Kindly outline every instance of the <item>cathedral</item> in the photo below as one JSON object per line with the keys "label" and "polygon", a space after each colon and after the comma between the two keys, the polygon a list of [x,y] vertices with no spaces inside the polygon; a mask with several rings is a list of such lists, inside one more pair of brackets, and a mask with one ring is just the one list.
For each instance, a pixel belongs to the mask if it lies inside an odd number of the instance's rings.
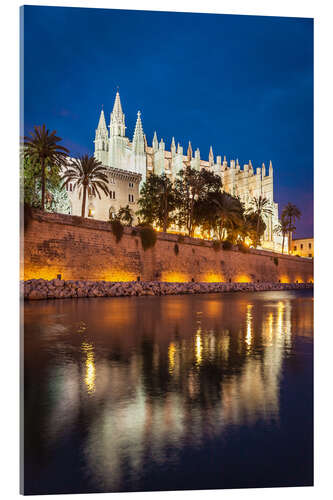
{"label": "cathedral", "polygon": [[[176,177],[179,171],[188,166],[198,170],[203,168],[210,170],[221,177],[223,190],[239,198],[248,209],[252,198],[262,195],[271,201],[273,214],[265,220],[266,228],[261,247],[279,251],[281,244],[281,237],[274,234],[274,228],[278,222],[278,205],[274,202],[273,191],[273,167],[271,161],[267,169],[264,163],[259,167],[254,167],[250,161],[241,167],[237,159],[232,159],[228,162],[225,156],[214,156],[212,145],[209,152],[208,161],[201,159],[200,152],[198,148],[193,152],[190,141],[185,155],[183,147],[172,138],[170,150],[166,150],[166,146],[162,138],[159,142],[156,131],[151,146],[148,145],[143,128],[140,111],[138,111],[132,142],[126,135],[125,115],[122,108],[119,92],[117,91],[108,128],[105,119],[104,110],[101,111],[94,142],[94,156],[104,165],[108,167],[110,186],[110,200],[103,195],[102,200],[90,199],[87,209],[87,216],[94,217],[98,219],[107,220],[122,206],[129,204],[133,210],[137,210],[137,201],[139,197],[139,189],[151,172],[158,175],[165,174],[173,181]],[[79,204],[73,192],[71,198],[73,208],[72,213],[79,214]]]}

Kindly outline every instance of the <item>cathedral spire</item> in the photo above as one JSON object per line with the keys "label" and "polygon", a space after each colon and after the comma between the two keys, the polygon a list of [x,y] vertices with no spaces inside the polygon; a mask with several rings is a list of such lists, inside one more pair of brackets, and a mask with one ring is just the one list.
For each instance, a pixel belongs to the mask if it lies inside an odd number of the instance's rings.
{"label": "cathedral spire", "polygon": [[192,148],[191,143],[189,140],[188,150],[187,148],[187,153],[188,161],[191,161],[192,157]]}
{"label": "cathedral spire", "polygon": [[176,152],[176,148],[175,141],[174,137],[172,137],[171,148],[171,152],[172,156],[174,156]]}
{"label": "cathedral spire", "polygon": [[212,146],[210,146],[209,157],[209,165],[212,166],[214,165],[214,156]]}
{"label": "cathedral spire", "polygon": [[138,153],[143,153],[144,151],[144,134],[141,119],[141,113],[142,112],[138,111],[136,124],[133,139],[133,150]]}
{"label": "cathedral spire", "polygon": [[122,118],[123,113],[121,104],[119,92],[117,91],[114,103],[112,114],[117,117]]}
{"label": "cathedral spire", "polygon": [[103,131],[107,131],[107,128],[105,118],[104,112],[103,108],[102,108],[100,116],[98,125],[97,130]]}
{"label": "cathedral spire", "polygon": [[96,159],[106,165],[108,160],[109,142],[108,132],[107,128],[103,109],[102,108],[97,128],[95,134],[95,138],[94,142],[95,148],[94,155]]}
{"label": "cathedral spire", "polygon": [[157,151],[158,149],[158,140],[156,131],[154,131],[154,133],[152,145],[154,151]]}
{"label": "cathedral spire", "polygon": [[125,137],[125,131],[126,127],[125,124],[125,115],[123,112],[119,92],[117,91],[114,103],[113,110],[110,117],[110,132],[111,136],[118,136]]}

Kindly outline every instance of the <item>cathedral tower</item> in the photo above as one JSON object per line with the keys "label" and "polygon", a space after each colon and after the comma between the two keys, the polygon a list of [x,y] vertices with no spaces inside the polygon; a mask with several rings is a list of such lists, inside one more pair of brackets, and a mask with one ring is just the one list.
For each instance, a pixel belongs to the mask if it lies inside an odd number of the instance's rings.
{"label": "cathedral tower", "polygon": [[96,129],[94,142],[95,146],[95,150],[94,154],[95,158],[99,161],[104,165],[108,165],[109,138],[103,109],[102,109],[97,129]]}
{"label": "cathedral tower", "polygon": [[122,107],[120,99],[119,92],[117,91],[114,103],[113,110],[110,116],[110,136],[109,159],[109,166],[117,168],[125,168],[127,161],[127,157],[126,146],[128,141],[125,135],[126,126],[125,125],[125,115],[122,110]]}
{"label": "cathedral tower", "polygon": [[145,138],[141,118],[141,113],[139,110],[137,114],[137,118],[132,144],[132,161],[133,169],[136,173],[140,173],[142,176],[142,182],[146,181],[146,163],[145,142]]}

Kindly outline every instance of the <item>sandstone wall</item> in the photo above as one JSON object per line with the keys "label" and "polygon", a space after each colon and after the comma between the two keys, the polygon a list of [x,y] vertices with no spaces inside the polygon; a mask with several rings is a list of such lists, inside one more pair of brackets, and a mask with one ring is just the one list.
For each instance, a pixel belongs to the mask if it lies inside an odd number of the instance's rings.
{"label": "sandstone wall", "polygon": [[[212,282],[223,281],[242,282],[267,281],[287,283],[296,281],[301,282],[313,281],[313,261],[292,256],[278,256],[278,266],[274,261],[277,254],[258,250],[245,254],[238,251],[214,250],[211,243],[195,239],[185,238],[184,242],[178,242],[178,235],[159,234],[155,247],[146,251],[142,249],[140,237],[132,235],[132,228],[126,228],[122,240],[117,245],[109,223],[67,215],[53,214],[45,214],[34,210],[31,219],[27,220],[27,226],[22,237],[23,248],[21,254],[21,278],[26,280],[36,278],[53,279],[60,273],[65,280],[91,280],[124,281],[136,280],[139,275],[141,280],[182,281],[192,281]],[[175,243],[179,248],[179,254],[174,253]]]}

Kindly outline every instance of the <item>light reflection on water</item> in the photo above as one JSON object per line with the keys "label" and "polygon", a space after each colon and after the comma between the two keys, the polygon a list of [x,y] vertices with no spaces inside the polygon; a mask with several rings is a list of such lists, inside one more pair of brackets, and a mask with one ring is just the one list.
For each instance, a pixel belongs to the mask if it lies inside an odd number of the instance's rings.
{"label": "light reflection on water", "polygon": [[[274,439],[282,441],[287,409],[281,407],[282,378],[295,377],[294,371],[309,365],[311,377],[313,319],[311,293],[269,292],[270,293],[105,299],[84,299],[25,304],[25,431],[26,493],[104,491],[129,491],[137,489],[172,489],[198,487],[233,487],[238,486],[221,473],[226,459],[219,455],[220,463],[215,461],[206,472],[208,484],[202,471],[201,481],[191,474],[193,464],[185,455],[190,450],[204,472],[208,455],[219,454],[228,438],[236,440],[230,453],[241,454],[244,446],[252,456],[248,469],[259,452],[251,447],[259,425],[266,434],[273,454]],[[260,486],[271,485],[268,477],[252,485],[245,468],[243,474],[245,485]],[[271,481],[277,482],[280,476],[274,471]],[[47,470],[44,485],[40,475]],[[312,480],[304,476],[304,484]]]}

